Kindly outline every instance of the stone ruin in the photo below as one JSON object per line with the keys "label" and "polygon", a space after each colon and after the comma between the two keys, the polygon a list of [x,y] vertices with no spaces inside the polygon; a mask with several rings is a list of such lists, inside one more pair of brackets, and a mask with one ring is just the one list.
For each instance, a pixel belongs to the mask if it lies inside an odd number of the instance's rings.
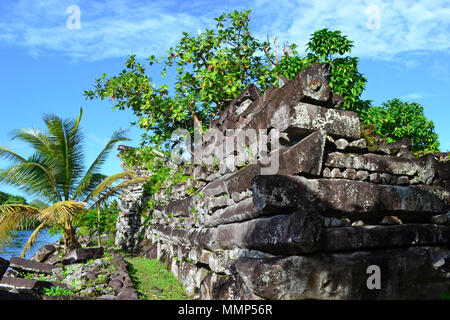
{"label": "stone ruin", "polygon": [[[341,109],[343,98],[331,92],[329,86],[331,66],[317,63],[303,70],[292,80],[284,79],[280,88],[270,87],[262,96],[254,85],[248,86],[210,126],[224,132],[229,129],[262,129],[268,132],[269,142],[278,142],[278,148],[271,148],[269,155],[277,153],[279,164],[277,174],[260,174],[267,164],[262,157],[239,166],[229,160],[237,156],[232,151],[219,166],[221,170],[203,165],[185,166],[184,173],[192,177],[188,181],[149,197],[143,196],[143,185],[131,186],[120,195],[120,212],[117,224],[116,245],[130,251],[142,250],[148,258],[158,258],[177,276],[189,294],[201,299],[439,299],[450,292],[450,164],[434,154],[415,158],[411,151],[411,142],[407,139],[377,147],[369,146],[360,132],[360,121],[356,113]],[[151,199],[157,200],[157,207],[150,210],[151,219],[146,220],[140,209],[143,203]],[[272,129],[278,129],[279,135],[271,135]],[[130,148],[120,145],[119,152]],[[171,166],[170,160],[165,159],[167,165]]]}

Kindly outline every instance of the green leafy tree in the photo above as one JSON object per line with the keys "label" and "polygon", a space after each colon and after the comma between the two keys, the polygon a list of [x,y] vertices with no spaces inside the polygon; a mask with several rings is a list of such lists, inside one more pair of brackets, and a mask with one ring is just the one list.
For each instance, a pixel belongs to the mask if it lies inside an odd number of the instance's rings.
{"label": "green leafy tree", "polygon": [[8,193],[2,192],[0,190],[0,205],[3,204],[27,204],[27,202],[25,198],[21,196],[12,195]]}
{"label": "green leafy tree", "polygon": [[350,53],[354,43],[339,31],[331,31],[326,28],[313,32],[307,45],[307,55],[302,57],[296,54],[290,55],[285,54],[278,64],[275,67],[277,73],[291,79],[295,77],[299,72],[308,66],[316,62],[329,63],[332,65],[332,72],[330,82],[330,87],[332,91],[344,97],[345,101],[343,105],[343,109],[355,111],[359,114],[360,118],[364,119],[367,111],[370,106],[371,101],[367,100],[362,100],[361,97],[368,79],[358,71],[359,58],[346,55]]}
{"label": "green leafy tree", "polygon": [[97,236],[98,245],[101,246],[101,241],[99,235],[106,233],[110,233],[116,231],[115,227],[119,211],[116,200],[109,203],[102,204],[98,209],[94,208],[88,210],[82,221],[80,222],[79,227],[83,229],[88,232],[90,239],[96,230],[98,238]]}
{"label": "green leafy tree", "polygon": [[39,208],[24,204],[4,204],[0,206],[0,247],[10,240],[13,232],[17,230],[30,219],[36,218],[41,222],[31,235],[25,246],[21,255],[23,257],[25,253],[31,246],[44,226],[51,225],[57,227],[63,233],[66,250],[78,246],[76,235],[76,228],[79,222],[83,217],[89,203],[96,208],[104,200],[122,187],[135,182],[133,173],[121,173],[121,177],[128,174],[130,179],[112,188],[112,184],[116,180],[104,175],[99,171],[107,156],[117,142],[127,140],[123,131],[116,131],[106,145],[89,167],[84,166],[83,134],[79,127],[82,114],[82,108],[76,119],[64,119],[52,114],[42,117],[47,127],[47,132],[25,129],[16,130],[14,138],[18,138],[29,144],[34,151],[32,155],[26,158],[7,148],[0,146],[0,157],[9,160],[13,163],[10,167],[0,171],[0,182],[11,184],[50,203],[49,207]]}
{"label": "green leafy tree", "polygon": [[426,118],[423,106],[418,103],[412,103],[404,102],[399,99],[393,99],[385,102],[380,107],[374,106],[368,109],[366,123],[374,125],[376,133],[387,140],[388,143],[396,141],[404,137],[409,137],[413,145],[413,151],[439,152],[439,145],[438,136],[435,131],[434,123]]}
{"label": "green leafy tree", "polygon": [[209,122],[221,111],[250,83],[257,83],[263,90],[276,80],[267,58],[273,58],[270,54],[265,56],[264,53],[269,43],[259,41],[251,34],[249,26],[250,11],[235,11],[217,17],[215,29],[207,29],[196,36],[185,32],[177,45],[169,50],[166,57],[158,58],[151,56],[148,60],[150,66],[156,63],[162,64],[162,77],[166,75],[169,69],[175,68],[176,78],[174,90],[170,95],[168,85],[156,85],[145,73],[145,66],[137,61],[133,55],[125,62],[125,68],[119,75],[107,78],[105,74],[96,80],[94,90],[85,90],[85,96],[90,99],[110,99],[114,102],[113,109],[121,109],[130,108],[138,118],[137,125],[150,133],[144,135],[143,140],[154,146],[169,145],[171,134],[175,129],[182,128],[192,131],[195,124],[202,123],[204,131],[208,126]]}

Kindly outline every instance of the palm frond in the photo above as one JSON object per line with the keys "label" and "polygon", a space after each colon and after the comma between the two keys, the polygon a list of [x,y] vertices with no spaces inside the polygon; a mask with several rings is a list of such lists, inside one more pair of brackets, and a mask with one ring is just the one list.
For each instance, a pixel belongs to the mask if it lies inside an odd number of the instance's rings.
{"label": "palm frond", "polygon": [[35,153],[25,161],[3,170],[0,170],[0,181],[9,184],[14,185],[27,192],[41,195],[51,200],[62,199],[58,188],[58,182],[56,181],[57,169],[54,167],[53,158],[43,157],[40,153]]}
{"label": "palm frond", "polygon": [[103,180],[107,178],[107,176],[99,173],[95,173],[88,176],[87,175],[85,180],[84,178],[80,183],[76,192],[80,192],[75,195],[76,196],[74,200],[79,201],[82,199],[85,199],[81,201],[88,202],[91,197],[92,192]]}
{"label": "palm frond", "polygon": [[0,158],[6,159],[7,160],[12,161],[16,163],[21,163],[26,161],[27,160],[15,152],[7,148],[0,146]]}
{"label": "palm frond", "polygon": [[20,258],[24,258],[27,251],[32,247],[38,236],[40,231],[46,226],[46,222],[42,222],[33,232],[30,236],[25,245],[20,255]]}
{"label": "palm frond", "polygon": [[84,170],[83,162],[84,160],[84,154],[82,149],[83,145],[83,136],[79,128],[79,120],[80,122],[82,112],[80,110],[80,114],[77,119],[64,119],[52,114],[45,115],[43,118],[47,126],[49,132],[54,142],[52,148],[59,167],[60,169],[57,178],[63,191],[63,197],[65,200],[69,200],[73,191],[74,183],[81,175]]}
{"label": "palm frond", "polygon": [[71,200],[67,201],[61,201],[54,204],[53,205],[42,210],[39,216],[39,220],[51,225],[52,224],[63,224],[67,221],[73,219],[77,214],[86,211],[86,203],[82,202],[78,202]]}
{"label": "palm frond", "polygon": [[51,153],[52,149],[52,142],[51,137],[47,134],[36,129],[18,129],[14,131],[14,135],[11,140],[18,138],[23,141],[31,145],[31,147],[37,151],[42,153],[47,154]]}
{"label": "palm frond", "polygon": [[122,189],[128,186],[135,184],[144,183],[148,181],[149,177],[138,177],[124,182],[114,187],[107,190],[102,194],[97,197],[97,201],[94,202],[90,207],[90,208],[94,208],[101,204],[108,198],[119,193]]}
{"label": "palm frond", "polygon": [[100,168],[106,160],[109,154],[116,143],[120,141],[129,141],[130,139],[125,136],[127,130],[119,130],[114,132],[110,139],[102,151],[98,155],[89,168],[80,182],[75,192],[75,199],[79,199],[82,194],[85,193],[87,187],[91,185],[91,180],[94,174],[98,173]]}
{"label": "palm frond", "polygon": [[2,247],[8,243],[14,233],[21,228],[21,225],[25,223],[29,219],[30,219],[39,215],[39,210],[33,207],[28,205],[18,204],[9,204],[5,205],[0,205],[0,247]]}
{"label": "palm frond", "polygon": [[133,179],[137,177],[138,177],[135,171],[127,171],[125,172],[121,172],[110,176],[105,179],[100,183],[98,185],[91,193],[87,199],[88,200],[91,198],[96,198],[104,191],[109,188],[116,182],[119,180],[126,179]]}

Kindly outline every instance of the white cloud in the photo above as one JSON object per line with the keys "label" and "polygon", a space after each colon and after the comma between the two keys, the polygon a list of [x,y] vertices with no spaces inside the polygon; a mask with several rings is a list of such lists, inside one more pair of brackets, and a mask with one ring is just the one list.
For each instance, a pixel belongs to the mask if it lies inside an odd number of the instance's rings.
{"label": "white cloud", "polygon": [[[357,56],[389,60],[402,53],[416,51],[444,51],[450,49],[450,38],[448,34],[450,30],[450,9],[447,2],[439,0],[435,1],[388,1],[362,1],[350,0],[346,1],[326,0],[320,1],[297,1],[297,6],[287,5],[290,1],[272,3],[266,0],[261,7],[268,12],[275,12],[271,22],[266,23],[260,30],[264,33],[279,34],[281,38],[303,44],[307,42],[310,34],[317,30],[325,27],[335,30],[340,30],[351,39],[356,42],[352,53]],[[379,28],[368,28],[367,24],[371,17],[367,9],[373,7],[379,8]]]}
{"label": "white cloud", "polygon": [[[211,27],[215,24],[212,18],[223,12],[244,9],[242,2],[212,3],[197,0],[188,4],[182,2],[166,1],[110,1],[106,2],[78,1],[81,12],[81,29],[67,30],[66,22],[70,15],[65,12],[73,1],[29,1],[21,0],[0,10],[0,40],[11,45],[23,46],[31,53],[37,55],[54,51],[77,59],[96,60],[121,57],[134,53],[142,57],[147,57],[152,54],[162,54],[180,38],[183,30],[196,34],[198,29],[203,30],[205,26]],[[268,33],[271,37],[278,35],[278,39],[303,46],[314,31],[325,27],[335,30],[339,30],[356,42],[352,54],[361,57],[390,60],[400,56],[404,53],[436,51],[447,51],[450,47],[450,8],[445,0],[428,1],[422,0],[414,2],[403,0],[393,2],[377,0],[370,1],[304,0],[293,1],[287,0],[256,0],[249,6],[252,11],[252,28],[261,40],[265,40]]]}
{"label": "white cloud", "polygon": [[407,95],[399,97],[401,98],[399,99],[408,100],[416,100],[423,99],[426,94],[422,93],[420,93],[414,92],[416,93],[411,93]]}

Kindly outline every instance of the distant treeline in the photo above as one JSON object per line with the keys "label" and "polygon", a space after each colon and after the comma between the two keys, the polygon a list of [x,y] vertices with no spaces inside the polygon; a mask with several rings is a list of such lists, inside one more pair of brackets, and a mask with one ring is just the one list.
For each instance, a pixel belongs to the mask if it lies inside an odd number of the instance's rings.
{"label": "distant treeline", "polygon": [[27,204],[27,202],[25,198],[21,196],[14,195],[0,191],[0,205],[7,204]]}

